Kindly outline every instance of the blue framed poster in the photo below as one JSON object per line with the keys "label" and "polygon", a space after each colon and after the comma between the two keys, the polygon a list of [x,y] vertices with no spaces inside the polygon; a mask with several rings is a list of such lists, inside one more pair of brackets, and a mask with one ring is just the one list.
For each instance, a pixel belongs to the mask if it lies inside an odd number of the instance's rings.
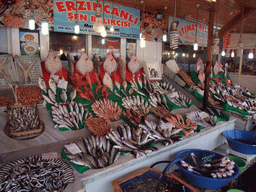
{"label": "blue framed poster", "polygon": [[[85,34],[100,35],[95,33],[93,29],[93,25],[95,21],[95,9],[97,6],[97,0],[86,0],[88,1],[81,0],[77,0],[77,6],[75,0],[53,0],[54,8],[54,31],[59,32],[63,32],[74,33],[74,26],[77,18],[80,28],[80,33]],[[104,11],[104,21],[106,28],[107,36],[124,38],[139,39],[140,33],[140,10],[124,6],[114,4],[107,2],[104,3],[104,9],[102,0],[100,3],[101,11],[105,10]],[[113,23],[115,30],[114,32],[110,32],[110,28],[112,24],[112,13],[113,15]],[[76,5],[77,7],[77,16],[76,13]],[[103,11],[101,15],[103,18]]]}
{"label": "blue framed poster", "polygon": [[35,55],[40,53],[39,44],[38,31],[24,30],[20,29],[19,36],[20,34],[20,49],[21,55]]}

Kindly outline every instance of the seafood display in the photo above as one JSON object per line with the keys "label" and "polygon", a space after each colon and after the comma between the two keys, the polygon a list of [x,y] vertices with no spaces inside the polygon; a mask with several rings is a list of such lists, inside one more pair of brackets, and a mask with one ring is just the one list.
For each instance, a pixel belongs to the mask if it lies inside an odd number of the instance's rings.
{"label": "seafood display", "polygon": [[9,133],[10,137],[15,137],[32,134],[42,132],[43,129],[41,125],[40,127],[40,121],[36,107],[32,106],[18,106],[16,107],[8,107],[7,113],[8,115]]}
{"label": "seafood display", "polygon": [[61,72],[62,70],[62,63],[61,61],[55,52],[51,49],[49,52],[49,53],[46,59],[45,60],[45,69],[51,74],[57,74]]}
{"label": "seafood display", "polygon": [[197,158],[195,154],[191,152],[190,157],[192,158],[194,165],[195,166],[191,165],[185,161],[184,160],[180,161],[182,167],[186,168],[189,172],[192,172],[199,175],[207,177],[216,178],[222,178],[231,177],[235,172],[234,170],[235,166],[235,162],[231,161],[229,158],[225,157],[211,161],[206,162],[203,164],[198,164],[197,160],[195,159]]}
{"label": "seafood display", "polygon": [[192,112],[186,114],[186,117],[192,120],[191,121],[191,122],[196,124],[199,125],[204,126],[202,127],[215,126],[216,124],[217,118],[218,117],[214,115],[210,115],[205,112],[196,111],[192,111]]}
{"label": "seafood display", "polygon": [[[131,87],[134,91],[142,96],[147,97],[145,94],[140,91],[138,86],[134,77],[133,76],[133,80],[129,83],[131,83]],[[142,82],[139,81],[141,81],[140,77],[138,75],[138,82],[139,82],[141,83],[139,83],[141,87],[140,87],[142,90]],[[146,86],[145,83],[144,86]]]}
{"label": "seafood display", "polygon": [[191,77],[187,75],[186,71],[179,71],[178,73],[186,83],[190,86],[196,85],[195,84],[191,78]]}
{"label": "seafood display", "polygon": [[100,136],[92,136],[87,138],[83,138],[83,142],[81,141],[77,141],[76,144],[79,148],[81,152],[74,154],[70,153],[67,149],[65,149],[65,153],[72,163],[82,166],[86,166],[90,168],[91,169],[96,169],[106,167],[114,163],[118,158],[120,154],[119,150],[112,145],[109,140],[108,141],[104,135],[104,137]]}
{"label": "seafood display", "polygon": [[138,95],[137,96],[133,96],[125,97],[122,99],[122,105],[127,109],[132,109],[136,112],[140,112],[145,116],[150,113],[151,106],[150,106],[148,101],[144,101],[143,97]]}
{"label": "seafood display", "polygon": [[54,122],[57,124],[53,127],[58,128],[65,128],[71,130],[76,130],[81,129],[88,126],[86,124],[84,121],[91,116],[88,109],[83,107],[83,105],[79,103],[78,105],[76,102],[71,102],[69,103],[58,103],[51,107],[52,111],[53,122]]}
{"label": "seafood display", "polygon": [[120,74],[123,82],[124,81],[126,80],[126,65],[125,61],[121,58],[121,56],[117,58],[118,67],[120,71]]}
{"label": "seafood display", "polygon": [[105,73],[105,74],[102,81],[104,85],[106,85],[109,89],[113,91],[113,83],[111,78],[109,74],[107,73]]}
{"label": "seafood display", "polygon": [[109,122],[100,117],[91,117],[93,116],[89,117],[89,118],[85,120],[85,122],[88,127],[88,128],[94,135],[99,136],[103,136],[107,134],[110,130],[112,128],[109,123]]}
{"label": "seafood display", "polygon": [[98,75],[100,75],[100,61],[99,57],[95,54],[94,53],[92,60],[94,67],[95,68]]}
{"label": "seafood display", "polygon": [[68,61],[68,65],[67,69],[68,67],[67,71],[69,75],[69,76],[74,77],[74,61],[75,61],[73,56],[72,55],[70,51],[68,51],[67,56]]}
{"label": "seafood display", "polygon": [[75,180],[74,174],[72,169],[64,160],[58,159],[42,159],[41,155],[37,156],[29,157],[28,158],[16,160],[9,163],[1,165],[0,168],[1,172],[0,177],[0,191],[56,191],[61,192],[66,188],[69,183],[73,183]]}
{"label": "seafood display", "polygon": [[170,110],[167,104],[167,101],[165,97],[163,97],[165,96],[158,93],[154,93],[153,95],[151,92],[150,97],[149,103],[154,107],[155,107],[159,106],[164,108],[168,110]]}
{"label": "seafood display", "polygon": [[192,104],[192,100],[190,99],[186,96],[180,92],[176,92],[176,94],[167,94],[168,99],[173,103],[176,105],[178,105],[180,107],[184,107],[186,108],[191,106]]}
{"label": "seafood display", "polygon": [[85,52],[83,52],[82,51],[81,56],[77,63],[76,64],[76,71],[80,74],[84,76],[86,73],[86,72],[90,73],[91,71],[92,73],[94,68],[93,63],[89,58]]}
{"label": "seafood display", "polygon": [[113,148],[117,148],[121,151],[132,152],[135,156],[137,158],[153,151],[157,150],[157,148],[150,145],[154,140],[155,139],[150,138],[150,132],[144,130],[140,127],[137,128],[137,130],[128,126],[126,123],[125,125],[121,125],[117,127],[117,130],[113,129],[110,130],[106,136],[108,140],[109,138],[114,145]]}
{"label": "seafood display", "polygon": [[18,102],[24,105],[30,105],[35,103],[37,104],[41,104],[43,101],[42,93],[40,88],[36,86],[26,86],[22,87],[18,87],[15,89],[17,94]]}
{"label": "seafood display", "polygon": [[155,107],[151,108],[151,112],[154,113],[155,116],[159,118],[165,118],[169,117],[174,116],[174,114],[170,112],[170,111],[163,107],[157,106],[159,107]]}
{"label": "seafood display", "polygon": [[169,123],[165,123],[162,121],[157,125],[156,123],[147,121],[145,119],[144,124],[139,124],[139,128],[143,128],[142,129],[149,132],[150,134],[150,136],[149,137],[153,139],[156,142],[160,142],[164,144],[166,146],[175,142],[181,139],[181,136],[178,134],[181,132],[181,128],[175,128],[175,126]]}
{"label": "seafood display", "polygon": [[171,83],[163,81],[156,81],[151,84],[150,83],[148,84],[149,90],[152,93],[158,92],[160,94],[169,94],[175,91],[175,88],[173,88]]}
{"label": "seafood display", "polygon": [[121,113],[123,113],[123,118],[127,120],[131,123],[137,126],[139,124],[143,123],[146,118],[146,116],[141,113],[143,112],[139,111],[135,112],[135,110],[131,108],[129,109],[127,109]]}
{"label": "seafood display", "polygon": [[202,58],[198,58],[196,64],[194,66],[194,70],[195,72],[199,72],[199,70],[205,71],[205,65],[204,65],[202,60],[200,59]]}
{"label": "seafood display", "polygon": [[109,74],[109,75],[117,70],[117,63],[114,57],[111,52],[108,52],[107,55],[107,57],[104,63],[103,64],[103,68],[106,73],[105,72],[105,76],[107,74]]}
{"label": "seafood display", "polygon": [[95,114],[103,118],[107,121],[112,121],[121,119],[120,118],[121,113],[122,115],[122,110],[117,104],[117,102],[113,102],[113,101],[106,99],[102,99],[104,100],[95,101],[92,105],[92,109]]}
{"label": "seafood display", "polygon": [[7,106],[8,104],[11,105],[12,105],[16,102],[14,100],[9,97],[0,97],[0,107],[5,106]]}
{"label": "seafood display", "polygon": [[133,75],[141,69],[142,67],[138,61],[135,55],[132,53],[130,57],[130,61],[128,63],[128,68],[129,70]]}

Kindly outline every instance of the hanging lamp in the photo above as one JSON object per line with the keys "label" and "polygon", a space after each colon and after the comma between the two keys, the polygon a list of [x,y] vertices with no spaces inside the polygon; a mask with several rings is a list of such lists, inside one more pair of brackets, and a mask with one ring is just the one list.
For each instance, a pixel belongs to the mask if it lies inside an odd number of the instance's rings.
{"label": "hanging lamp", "polygon": [[197,10],[197,15],[196,28],[196,34],[195,41],[193,45],[194,52],[195,51],[199,50],[198,49],[197,35],[198,31],[198,9],[200,5],[201,4],[196,4]]}
{"label": "hanging lamp", "polygon": [[254,58],[253,47],[253,33],[252,35],[251,48],[251,49],[248,56],[249,59],[253,59]]}
{"label": "hanging lamp", "polygon": [[[164,31],[163,36],[163,42],[166,42],[167,40],[167,35],[166,31]],[[165,6],[164,9],[167,10],[167,6]]]}
{"label": "hanging lamp", "polygon": [[[48,22],[46,18],[47,18],[46,15],[45,11],[44,13],[43,20],[41,22],[41,33],[44,35],[48,35],[49,33],[49,26]],[[45,9],[45,2],[46,0],[44,2],[44,11]]]}
{"label": "hanging lamp", "polygon": [[234,58],[235,56],[234,50],[232,50],[231,53],[231,57]]}
{"label": "hanging lamp", "polygon": [[174,13],[174,18],[172,24],[171,22],[170,38],[170,48],[174,50],[178,48],[178,38],[179,34],[177,29],[178,23],[176,20],[176,0],[175,0]]}
{"label": "hanging lamp", "polygon": [[79,34],[80,30],[80,28],[77,17],[77,0],[76,1],[76,20],[74,28],[74,32],[77,34]]}
{"label": "hanging lamp", "polygon": [[102,33],[101,31],[101,35],[104,39],[107,35],[107,33],[105,28],[104,19],[104,9],[105,3],[104,5],[104,0],[103,1],[103,25],[104,27]]}
{"label": "hanging lamp", "polygon": [[[30,17],[29,22],[29,29],[31,30],[35,30],[35,21],[34,16],[33,18],[33,13],[31,13],[32,16]],[[31,10],[31,12],[32,12],[32,11]]]}
{"label": "hanging lamp", "polygon": [[243,1],[242,15],[241,26],[240,36],[239,41],[237,45],[238,48],[243,48],[242,37],[243,27],[243,23],[244,11],[244,7],[245,1]]}
{"label": "hanging lamp", "polygon": [[111,24],[112,24],[110,28],[110,32],[114,32],[113,18],[113,14],[114,4],[112,4],[112,17]]}
{"label": "hanging lamp", "polygon": [[[93,30],[97,33],[101,34],[105,28],[102,17],[101,16],[101,9],[99,5],[99,0],[97,0],[97,6],[95,10],[95,21],[93,25]],[[103,8],[103,12],[104,14],[104,10]]]}
{"label": "hanging lamp", "polygon": [[[140,48],[145,48],[146,44],[145,40],[145,36],[144,32],[141,32],[140,35]],[[141,2],[143,5],[143,12],[144,16],[143,14],[144,18],[145,20],[145,14],[144,9],[145,11],[145,5],[144,1],[141,1]]]}
{"label": "hanging lamp", "polygon": [[226,54],[224,50],[221,52],[222,57],[223,55],[223,58]]}

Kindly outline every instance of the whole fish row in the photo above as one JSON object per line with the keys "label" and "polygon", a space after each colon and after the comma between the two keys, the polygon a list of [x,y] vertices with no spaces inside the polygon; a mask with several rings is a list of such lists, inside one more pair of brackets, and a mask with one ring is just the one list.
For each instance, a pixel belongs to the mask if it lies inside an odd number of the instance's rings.
{"label": "whole fish row", "polygon": [[138,95],[136,96],[132,96],[126,97],[122,99],[122,105],[127,109],[132,109],[136,112],[140,112],[139,111],[145,116],[150,113],[151,106],[150,106],[148,101],[144,101],[143,97]]}
{"label": "whole fish row", "polygon": [[149,102],[153,107],[157,107],[159,106],[171,111],[168,106],[167,103],[167,101],[165,97],[159,93],[155,92],[157,93],[150,93],[150,98]]}
{"label": "whole fish row", "polygon": [[53,121],[57,124],[53,127],[58,128],[66,128],[70,130],[75,130],[87,127],[86,123],[84,121],[91,116],[88,109],[84,108],[82,104],[78,104],[75,102],[69,102],[71,103],[62,104],[64,103],[55,104],[55,105],[51,107],[52,111]]}
{"label": "whole fish row", "polygon": [[14,108],[14,107],[7,111],[9,119],[9,123],[10,129],[14,132],[22,132],[37,129],[39,128],[40,122],[37,110],[35,107],[31,106],[32,107],[26,106],[22,106],[24,107],[18,107]]}
{"label": "whole fish row", "polygon": [[157,81],[153,82],[149,87],[149,90],[151,93],[158,92],[161,94],[167,94],[175,91],[175,89],[176,88],[172,87],[172,84],[168,82],[162,81]]}
{"label": "whole fish row", "polygon": [[[137,83],[134,76],[132,79],[134,80],[130,81],[131,85],[131,87],[135,92],[144,97],[147,97],[144,93],[139,90],[143,90],[142,89],[144,85],[145,87],[145,84],[143,85],[143,81],[142,81],[140,76],[138,74],[137,80],[138,78],[138,84]],[[140,88],[138,87],[140,86]],[[139,86],[138,85],[139,84]]]}
{"label": "whole fish row", "polygon": [[81,141],[77,141],[76,144],[79,148],[82,151],[76,154],[72,154],[66,149],[65,151],[67,156],[70,160],[73,163],[78,165],[90,167],[88,168],[92,169],[96,169],[106,167],[114,163],[118,158],[120,154],[119,150],[118,149],[113,147],[109,140],[107,140],[105,136],[92,136],[87,138],[83,138],[83,142]]}
{"label": "whole fish row", "polygon": [[192,172],[198,175],[204,176],[212,178],[225,178],[230,177],[235,173],[234,169],[235,167],[235,163],[228,158],[226,157],[221,158],[206,162],[202,164],[199,164],[199,162],[197,160],[198,157],[193,153],[192,153],[186,158],[191,158],[194,165],[189,164],[189,163],[184,160],[180,161],[181,166],[185,168],[190,172]]}
{"label": "whole fish row", "polygon": [[137,158],[153,151],[157,150],[157,148],[149,145],[154,141],[154,140],[149,137],[151,132],[145,131],[144,132],[142,128],[137,128],[137,130],[128,126],[126,123],[125,125],[121,125],[117,127],[117,130],[113,129],[110,130],[106,136],[108,140],[109,138],[113,144],[115,148],[117,148],[121,151],[132,152],[135,156]]}
{"label": "whole fish row", "polygon": [[130,122],[131,123],[137,126],[139,124],[144,123],[142,122],[146,119],[146,115],[143,115],[141,111],[135,111],[135,110],[131,108],[129,109],[127,108],[126,110],[122,112],[123,114],[123,118],[124,118]]}
{"label": "whole fish row", "polygon": [[121,113],[122,115],[122,110],[117,104],[117,102],[113,102],[113,101],[106,99],[102,99],[104,100],[95,101],[92,105],[92,109],[95,114],[103,118],[108,121],[119,120]]}
{"label": "whole fish row", "polygon": [[181,129],[177,129],[174,125],[168,123],[164,123],[162,120],[157,126],[157,124],[151,121],[151,122],[145,120],[143,124],[138,125],[138,127],[139,127],[146,131],[150,132],[150,136],[149,137],[153,139],[156,142],[160,142],[166,146],[180,140],[181,138],[182,137],[178,134],[181,132]]}
{"label": "whole fish row", "polygon": [[196,125],[200,125],[204,127],[213,126],[217,125],[216,124],[217,118],[217,116],[211,115],[206,114],[208,113],[197,111],[193,111],[191,112],[186,114],[186,117],[190,119],[191,119],[192,122],[198,124]]}
{"label": "whole fish row", "polygon": [[168,99],[173,103],[181,107],[185,107],[186,108],[190,106],[191,104],[192,106],[192,100],[190,99],[180,92],[177,92],[176,96],[175,94],[167,94]]}
{"label": "whole fish row", "polygon": [[42,159],[41,155],[35,156],[17,160],[0,166],[0,191],[18,191],[23,192],[28,191],[26,192],[33,191],[48,191],[46,192],[55,191],[63,191],[69,183],[73,183],[75,180],[74,174],[72,168],[64,160],[60,159]]}

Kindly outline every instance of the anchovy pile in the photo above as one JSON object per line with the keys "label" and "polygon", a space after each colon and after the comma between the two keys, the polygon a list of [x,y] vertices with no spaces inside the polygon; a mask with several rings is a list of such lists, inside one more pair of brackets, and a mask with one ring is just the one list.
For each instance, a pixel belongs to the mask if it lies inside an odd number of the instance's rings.
{"label": "anchovy pile", "polygon": [[217,125],[216,124],[217,118],[217,116],[211,115],[206,114],[208,113],[197,111],[193,111],[191,112],[186,114],[186,117],[190,119],[191,119],[192,122],[198,124],[196,125],[200,125],[204,127],[213,126]]}
{"label": "anchovy pile", "polygon": [[127,81],[123,81],[122,84],[123,89],[121,89],[121,84],[117,81],[115,81],[115,84],[118,90],[121,94],[120,94],[115,90],[114,89],[114,94],[119,97],[122,98],[122,94],[124,97],[128,97],[129,94],[130,97],[134,91],[131,87],[129,91],[127,95],[127,91],[126,93],[127,86]]}
{"label": "anchovy pile", "polygon": [[110,130],[112,128],[109,123],[109,121],[107,121],[103,118],[99,117],[94,117],[90,116],[87,120],[86,118],[86,125],[87,125],[89,130],[95,135],[99,136],[103,136],[107,134]]}
{"label": "anchovy pile", "polygon": [[157,81],[153,82],[150,86],[149,84],[149,91],[151,91],[151,93],[154,92],[156,93],[157,92],[161,94],[166,94],[171,93],[175,91],[175,88],[173,88],[171,83],[163,81]]}
{"label": "anchovy pile", "polygon": [[37,129],[39,128],[40,121],[39,118],[38,113],[35,107],[32,107],[25,106],[21,107],[18,107],[14,108],[14,107],[9,110],[8,111],[9,121],[10,129],[11,129],[15,132],[22,132]]}
{"label": "anchovy pile", "polygon": [[[136,79],[135,81],[135,77],[133,77],[133,80],[129,83],[131,83],[131,87],[135,92],[144,97],[148,97],[146,95],[139,90],[139,87],[140,85],[140,89],[142,89],[143,85],[143,83],[139,75],[138,78],[138,79],[139,86],[137,84]],[[147,85],[145,84],[144,84],[145,87]],[[144,82],[146,82],[145,80]],[[145,79],[145,76],[144,77]]]}
{"label": "anchovy pile", "polygon": [[150,94],[150,98],[149,102],[153,107],[157,107],[159,106],[171,111],[168,106],[167,103],[167,101],[165,97],[159,93],[152,93]]}
{"label": "anchovy pile", "polygon": [[122,105],[127,109],[132,109],[136,112],[140,112],[139,111],[144,115],[146,116],[150,111],[151,107],[152,106],[150,106],[148,101],[144,101],[143,97],[138,95],[136,96],[132,96],[123,98],[122,101]]}
{"label": "anchovy pile", "polygon": [[95,114],[105,119],[106,121],[119,120],[120,116],[122,112],[122,110],[117,104],[117,102],[113,102],[113,101],[106,99],[102,99],[104,100],[95,101],[92,105],[92,109]]}
{"label": "anchovy pile", "polygon": [[18,191],[22,192],[37,191],[43,191],[47,192],[58,191],[63,191],[69,183],[73,183],[75,180],[74,174],[72,169],[64,160],[60,159],[42,159],[41,155],[35,156],[17,160],[4,165],[0,166],[0,191]]}
{"label": "anchovy pile", "polygon": [[164,144],[166,146],[170,144],[174,143],[174,141],[178,141],[182,138],[181,137],[179,134],[181,130],[182,129],[177,129],[171,124],[160,121],[159,125],[153,122],[149,122],[145,120],[145,124],[140,124],[139,127],[140,127],[146,131],[150,132],[150,138],[154,139],[155,142],[160,142]]}
{"label": "anchovy pile", "polygon": [[178,96],[174,96],[174,94],[167,94],[168,99],[173,103],[181,107],[186,107],[186,108],[190,106],[192,104],[192,100],[190,99],[180,92],[176,92],[178,93]]}
{"label": "anchovy pile", "polygon": [[150,145],[154,140],[149,137],[150,136],[150,132],[149,131],[145,131],[141,128],[139,127],[136,131],[134,128],[130,128],[126,123],[126,125],[122,125],[117,128],[117,130],[113,129],[111,129],[109,133],[105,136],[113,143],[115,148],[117,148],[121,151],[123,151],[132,152],[135,156],[137,159],[139,156],[143,156],[157,149],[156,147],[150,146]]}
{"label": "anchovy pile", "polygon": [[83,138],[83,142],[81,141],[77,141],[76,143],[79,148],[80,148],[81,152],[74,155],[73,155],[66,150],[64,151],[67,153],[67,157],[69,158],[72,163],[83,166],[86,166],[92,169],[102,168],[110,165],[114,163],[118,158],[120,154],[119,150],[118,149],[113,147],[109,140],[107,140],[105,136],[92,136],[87,138]]}
{"label": "anchovy pile", "polygon": [[225,157],[211,161],[205,163],[200,165],[197,161],[196,159],[196,155],[193,153],[191,153],[190,156],[192,159],[195,166],[190,165],[190,164],[185,161],[180,161],[182,167],[186,168],[189,172],[192,172],[196,174],[208,177],[217,178],[223,178],[230,177],[235,173],[234,169],[235,167],[235,163],[229,159],[230,158]]}
{"label": "anchovy pile", "polygon": [[85,122],[83,121],[85,120],[91,116],[88,109],[84,108],[82,104],[78,104],[75,102],[66,103],[66,104],[61,103],[57,104],[57,103],[53,106],[52,107],[52,111],[53,121],[56,123],[55,128],[62,128],[60,127],[66,128],[72,130],[76,129],[75,130],[87,127]]}
{"label": "anchovy pile", "polygon": [[146,118],[147,117],[140,112],[142,111],[139,111],[135,112],[135,110],[131,108],[132,109],[127,109],[121,113],[123,113],[123,118],[124,118],[130,122],[131,123],[137,126],[139,124],[143,123],[143,122]]}
{"label": "anchovy pile", "polygon": [[157,106],[159,107],[155,107],[151,108],[151,112],[154,113],[155,116],[159,118],[165,118],[173,116],[174,114],[170,112],[170,111],[163,107]]}

